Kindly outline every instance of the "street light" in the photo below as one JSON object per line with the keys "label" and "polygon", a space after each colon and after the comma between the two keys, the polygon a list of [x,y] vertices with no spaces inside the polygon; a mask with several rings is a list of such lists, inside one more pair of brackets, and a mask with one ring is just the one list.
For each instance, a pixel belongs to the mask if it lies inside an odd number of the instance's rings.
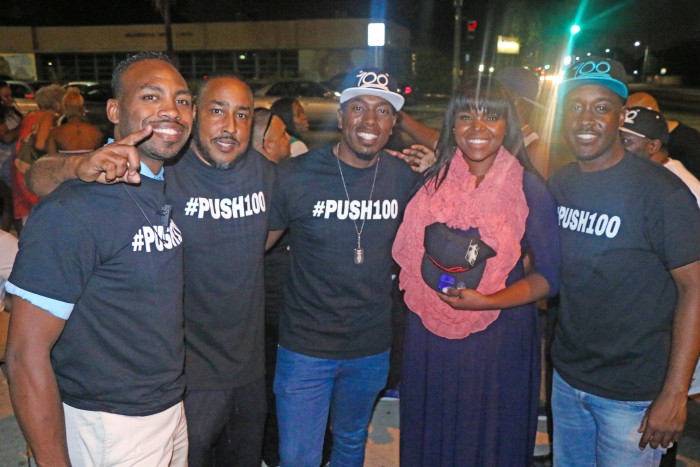
{"label": "street light", "polygon": [[[648,65],[649,55],[650,49],[648,40],[645,44],[642,64],[641,75],[641,81],[644,82],[646,81],[646,73]],[[634,42],[634,48],[639,47],[642,43],[638,40]],[[635,69],[635,76],[637,73]]]}
{"label": "street light", "polygon": [[463,0],[454,0],[455,16],[454,45],[453,43],[453,59],[452,82],[452,90],[456,89],[459,81],[460,69],[460,55],[461,32],[462,12]]}

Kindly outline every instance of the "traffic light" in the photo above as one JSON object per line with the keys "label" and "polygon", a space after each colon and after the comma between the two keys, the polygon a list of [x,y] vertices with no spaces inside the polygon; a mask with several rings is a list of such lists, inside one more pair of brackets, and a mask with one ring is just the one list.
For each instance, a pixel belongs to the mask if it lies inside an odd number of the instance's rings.
{"label": "traffic light", "polygon": [[475,33],[477,26],[477,20],[467,20],[467,39],[472,41],[475,37]]}

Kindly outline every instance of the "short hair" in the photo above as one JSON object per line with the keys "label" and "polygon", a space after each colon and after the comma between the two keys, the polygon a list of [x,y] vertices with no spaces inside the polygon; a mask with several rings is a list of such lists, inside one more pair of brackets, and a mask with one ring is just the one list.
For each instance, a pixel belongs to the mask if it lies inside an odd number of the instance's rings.
{"label": "short hair", "polygon": [[287,133],[296,138],[301,140],[301,135],[297,132],[294,120],[293,106],[295,102],[301,104],[295,97],[281,97],[273,103],[270,109],[274,114],[281,118],[287,129]]}
{"label": "short hair", "polygon": [[223,73],[217,73],[210,75],[208,75],[206,79],[200,80],[197,84],[197,89],[195,99],[195,104],[198,105],[200,104],[200,100],[210,82],[216,79],[225,78],[235,80],[240,82],[244,84],[248,88],[250,92],[252,98],[252,92],[250,88],[246,82],[241,77],[234,74],[221,72]]}
{"label": "short hair", "polygon": [[269,122],[275,114],[271,110],[263,107],[257,107],[254,109],[253,116],[252,141],[254,145],[257,144],[262,144],[262,140],[264,135],[265,130]]}
{"label": "short hair", "polygon": [[45,86],[39,89],[36,93],[35,100],[39,108],[43,110],[49,109],[60,110],[62,106],[62,99],[67,90],[60,85],[56,84],[50,84],[52,85]]}
{"label": "short hair", "polygon": [[629,95],[627,101],[628,107],[644,107],[652,110],[657,112],[661,112],[657,101],[651,94],[644,92],[637,92]]}
{"label": "short hair", "polygon": [[147,52],[143,52],[129,56],[118,64],[113,71],[111,82],[112,96],[117,99],[122,98],[121,93],[123,89],[122,79],[125,72],[133,65],[139,62],[149,60],[158,60],[166,63],[174,67],[172,60],[165,54],[158,52],[149,51]]}
{"label": "short hair", "polygon": [[62,99],[63,111],[65,117],[83,117],[84,111],[84,99],[77,87],[69,87]]}

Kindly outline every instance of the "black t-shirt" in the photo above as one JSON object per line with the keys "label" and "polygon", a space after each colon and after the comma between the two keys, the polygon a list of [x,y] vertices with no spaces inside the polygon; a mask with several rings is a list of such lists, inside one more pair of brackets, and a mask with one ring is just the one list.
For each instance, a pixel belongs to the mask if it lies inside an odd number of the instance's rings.
{"label": "black t-shirt", "polygon": [[[391,248],[403,211],[418,179],[404,162],[386,153],[381,154],[371,202],[369,198],[376,166],[359,170],[340,161],[351,203],[348,204],[336,157],[328,146],[283,162],[279,165],[270,220],[270,230],[289,229],[290,251],[290,274],[285,284],[285,303],[280,322],[280,345],[293,351],[314,357],[339,359],[358,358],[383,352],[389,348],[391,339],[390,317],[391,299]],[[362,228],[362,219],[366,218],[362,235],[365,261],[356,265],[353,258],[358,239],[352,217],[356,217],[357,228]]]}
{"label": "black t-shirt", "polygon": [[143,177],[140,186],[86,184],[80,181],[67,182],[41,201],[34,209],[22,233],[19,253],[10,279],[13,284],[27,291],[75,305],[62,333],[52,351],[52,362],[63,402],[76,408],[129,415],[148,415],[162,411],[181,400],[184,387],[182,375],[184,357],[182,295],[182,236],[173,221],[165,232],[157,212],[165,203],[164,182]]}
{"label": "black t-shirt", "polygon": [[686,168],[697,178],[700,179],[700,132],[680,122],[677,127],[669,134],[669,140],[667,144],[668,153],[671,158],[681,161]]}
{"label": "black t-shirt", "polygon": [[284,302],[284,285],[288,276],[289,264],[289,244],[288,233],[285,232],[276,244],[266,252],[264,262],[265,290],[265,312],[266,326],[277,329],[279,324],[279,317],[282,311]]}
{"label": "black t-shirt", "polygon": [[668,170],[650,161],[626,153],[622,161],[609,169],[591,173],[581,172],[576,164],[565,167],[552,177],[549,186],[557,202],[562,255],[561,302],[552,350],[554,366],[564,379],[574,387],[599,396],[619,400],[652,400],[663,384],[669,358],[672,324],[677,299],[676,288],[669,271],[700,259],[700,213],[692,195],[680,180]]}
{"label": "black t-shirt", "polygon": [[274,165],[254,149],[250,149],[237,158],[230,170],[222,170],[206,165],[191,149],[184,155],[182,160],[166,171],[167,194],[174,207],[173,217],[187,239],[184,246],[185,268],[185,312],[186,358],[185,371],[188,389],[216,389],[238,387],[264,375],[264,302],[263,257],[268,228],[271,189],[274,181]]}

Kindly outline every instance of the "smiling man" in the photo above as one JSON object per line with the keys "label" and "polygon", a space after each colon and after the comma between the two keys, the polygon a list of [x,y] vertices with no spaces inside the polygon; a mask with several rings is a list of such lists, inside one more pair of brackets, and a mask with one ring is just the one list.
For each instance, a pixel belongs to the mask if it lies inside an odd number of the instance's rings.
{"label": "smiling man", "polygon": [[558,466],[587,465],[633,466],[658,464],[664,449],[680,438],[685,421],[688,389],[700,348],[700,236],[700,215],[693,197],[678,178],[654,164],[625,151],[618,133],[625,119],[626,87],[621,63],[598,57],[588,57],[571,65],[560,88],[564,136],[578,161],[557,172],[548,183],[558,205],[562,260],[561,297],[551,355],[555,369],[552,399],[554,427],[554,463]]}
{"label": "smiling man", "polygon": [[[187,388],[185,403],[189,428],[189,465],[193,467],[214,465],[259,466],[266,409],[265,395],[263,326],[264,316],[263,266],[265,241],[268,229],[270,194],[274,178],[274,165],[250,145],[253,99],[249,87],[239,79],[231,76],[216,76],[208,79],[199,91],[193,140],[188,151],[166,173],[167,191],[173,218],[184,235],[185,289],[184,301],[186,349],[185,377]],[[108,145],[88,156],[44,157],[31,168],[32,189],[42,194],[49,192],[59,183],[74,178],[105,183],[136,182],[141,176],[132,169],[133,154],[128,154],[124,145]],[[155,125],[168,141],[177,134],[170,125]]]}
{"label": "smiling man", "polygon": [[23,230],[19,253],[6,290],[15,295],[7,354],[10,392],[17,419],[39,465],[65,466],[122,465],[187,465],[187,431],[182,401],[185,381],[182,375],[184,361],[182,235],[177,225],[168,217],[162,164],[177,155],[188,140],[193,119],[193,101],[185,81],[164,55],[144,52],[119,63],[113,74],[113,96],[106,109],[119,142],[104,148],[104,152],[128,154],[142,174],[140,186],[87,184],[70,180],[37,205]]}
{"label": "smiling man", "polygon": [[367,430],[376,396],[385,385],[388,372],[391,340],[391,247],[403,210],[417,180],[408,165],[384,151],[404,99],[398,92],[395,80],[387,73],[374,69],[364,69],[349,74],[341,96],[337,122],[343,136],[338,144],[318,149],[280,163],[271,214],[269,244],[289,229],[291,271],[285,283],[285,304],[280,320],[279,346],[274,387],[279,423],[281,465],[316,466],[321,462],[323,440],[329,413],[333,436],[331,465],[362,466]]}
{"label": "smiling man", "polygon": [[185,406],[188,419],[190,447],[189,466],[194,467],[220,465],[243,467],[258,467],[260,463],[266,408],[264,357],[264,284],[263,273],[264,251],[270,208],[270,195],[274,179],[274,165],[252,147],[250,141],[253,118],[253,98],[249,87],[239,79],[229,76],[210,77],[199,91],[193,142],[181,160],[168,170],[167,193],[174,205],[173,216],[185,235],[185,285],[186,385]]}

